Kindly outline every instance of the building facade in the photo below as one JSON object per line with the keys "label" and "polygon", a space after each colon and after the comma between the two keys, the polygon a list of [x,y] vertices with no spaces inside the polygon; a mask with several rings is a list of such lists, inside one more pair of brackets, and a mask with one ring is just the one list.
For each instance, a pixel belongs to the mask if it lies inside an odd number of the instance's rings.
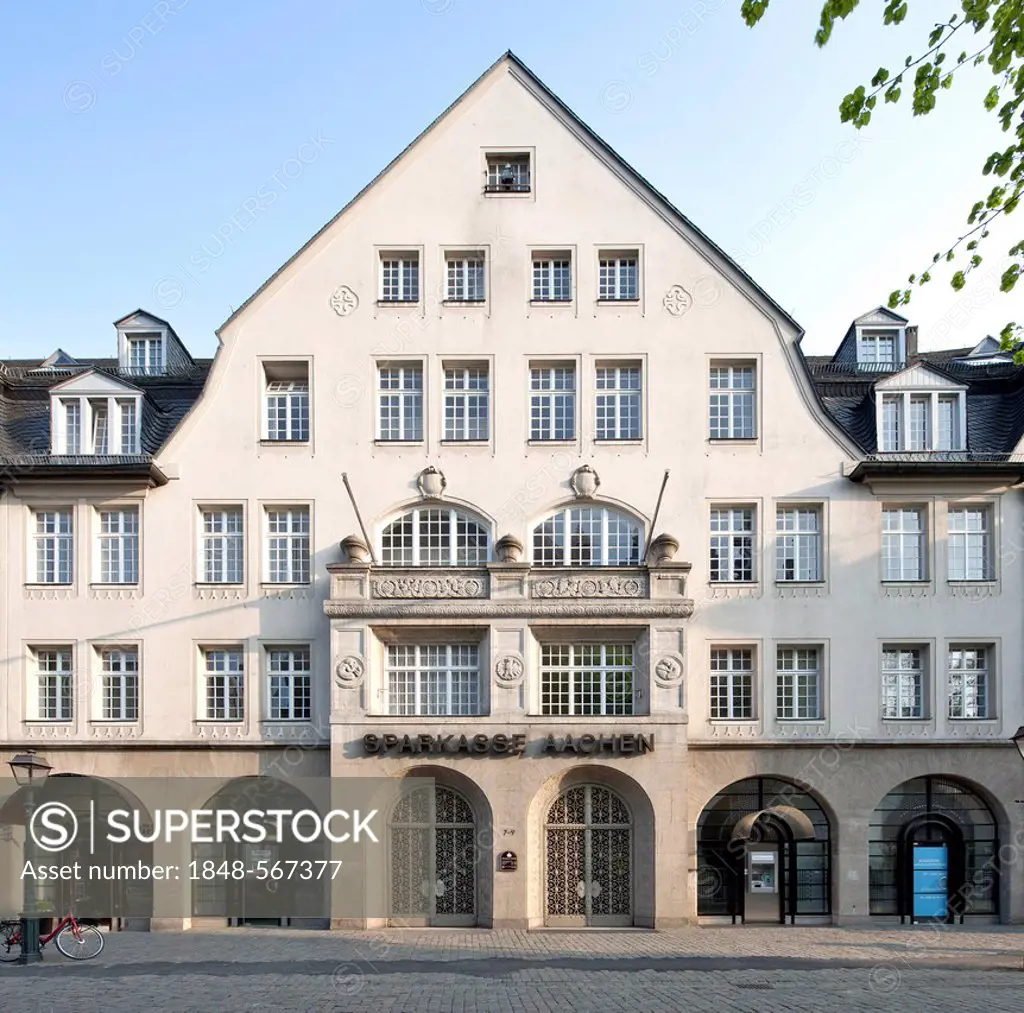
{"label": "building facade", "polygon": [[[215,360],[193,360],[168,322],[140,310],[116,322],[117,358],[82,363],[66,353],[0,365],[3,692],[0,737],[8,751],[36,747],[58,770],[116,790],[119,779],[159,775],[197,778],[431,776],[434,787],[391,812],[391,914],[401,924],[535,927],[550,924],[668,927],[702,921],[1018,920],[1024,917],[1024,881],[1014,860],[1024,829],[1015,801],[1024,773],[1009,738],[1024,714],[1020,669],[1022,372],[991,341],[948,353],[918,353],[916,328],[884,308],[857,319],[830,358],[803,356],[799,325],[508,53],[222,325]],[[413,850],[427,854],[432,875],[417,883],[403,873]]]}

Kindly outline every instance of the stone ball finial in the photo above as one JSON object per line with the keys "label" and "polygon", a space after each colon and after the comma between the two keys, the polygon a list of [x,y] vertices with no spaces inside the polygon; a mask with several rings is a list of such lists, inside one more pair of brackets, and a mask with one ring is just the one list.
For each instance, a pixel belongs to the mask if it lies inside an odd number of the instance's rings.
{"label": "stone ball finial", "polygon": [[679,548],[679,541],[670,534],[664,533],[654,538],[651,543],[649,551],[649,557],[652,564],[657,565],[672,561]]}
{"label": "stone ball finial", "polygon": [[523,556],[524,548],[522,543],[512,535],[507,534],[498,539],[494,546],[496,555],[499,562],[509,563],[510,562],[520,562]]}
{"label": "stone ball finial", "polygon": [[369,548],[361,537],[356,535],[349,535],[342,539],[340,546],[345,556],[345,561],[356,563],[369,563],[371,558]]}

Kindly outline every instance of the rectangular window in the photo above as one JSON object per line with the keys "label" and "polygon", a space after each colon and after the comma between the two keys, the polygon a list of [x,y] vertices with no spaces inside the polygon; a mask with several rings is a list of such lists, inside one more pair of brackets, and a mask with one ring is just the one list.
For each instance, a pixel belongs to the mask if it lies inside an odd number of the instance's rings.
{"label": "rectangular window", "polygon": [[965,449],[965,444],[961,416],[963,393],[904,393],[882,394],[878,424],[881,430],[878,441],[880,450],[887,453],[902,452],[959,451]]}
{"label": "rectangular window", "polygon": [[81,407],[81,402],[77,399],[62,401],[64,429],[64,452],[68,454],[78,454],[82,452]]}
{"label": "rectangular window", "polygon": [[575,439],[576,396],[575,368],[573,364],[531,366],[530,373],[531,405],[531,420],[530,439],[537,441],[551,440],[566,441]]}
{"label": "rectangular window", "polygon": [[715,582],[753,582],[755,578],[754,556],[755,536],[754,521],[756,512],[753,507],[741,508],[712,508],[710,519],[710,581]]}
{"label": "rectangular window", "polygon": [[444,439],[451,441],[486,441],[489,437],[490,406],[489,401],[489,373],[487,365],[446,368],[444,372],[445,397],[444,404]]}
{"label": "rectangular window", "polygon": [[225,507],[221,508],[204,508],[201,512],[202,528],[200,538],[200,563],[201,583],[240,584],[244,579],[244,515],[242,507]]}
{"label": "rectangular window", "polygon": [[267,362],[263,364],[265,382],[264,399],[264,412],[265,418],[264,439],[269,441],[292,442],[308,442],[310,438],[310,395],[308,362],[289,362],[273,363]]}
{"label": "rectangular window", "polygon": [[71,507],[51,510],[37,510],[33,512],[34,528],[33,532],[35,565],[32,582],[43,584],[72,584],[74,574],[74,549],[73,512]]}
{"label": "rectangular window", "polygon": [[419,255],[415,252],[381,254],[381,302],[409,302],[414,303],[419,301]]}
{"label": "rectangular window", "polygon": [[104,648],[100,651],[102,706],[102,719],[106,721],[120,721],[133,722],[138,720],[139,710],[139,680],[138,649],[133,647],[123,648]]}
{"label": "rectangular window", "polygon": [[777,511],[776,580],[780,582],[816,582],[822,580],[822,539],[821,510],[815,507],[779,507]]}
{"label": "rectangular window", "polygon": [[244,716],[244,653],[241,646],[203,649],[204,673],[203,716],[206,720],[225,721],[241,721]]}
{"label": "rectangular window", "polygon": [[963,444],[959,433],[959,398],[955,395],[939,395],[938,402],[938,435],[936,449],[941,450],[955,450],[962,449]]}
{"label": "rectangular window", "polygon": [[902,395],[884,395],[882,403],[882,426],[883,430],[882,443],[882,451],[887,452],[894,452],[900,450],[902,443]]}
{"label": "rectangular window", "polygon": [[637,364],[624,365],[600,365],[596,371],[596,440],[639,440],[642,436],[642,391],[641,366]]}
{"label": "rectangular window", "polygon": [[597,716],[632,715],[634,711],[634,665],[632,644],[572,644],[568,645],[541,645],[541,712],[545,715],[592,715]]}
{"label": "rectangular window", "polygon": [[882,675],[882,706],[884,719],[921,719],[925,717],[924,706],[924,683],[923,650],[918,648],[897,648],[884,647],[883,652]]}
{"label": "rectangular window", "polygon": [[991,527],[991,510],[986,506],[950,509],[948,513],[948,580],[953,581],[975,581],[990,580],[994,578]]}
{"label": "rectangular window", "polygon": [[571,256],[565,253],[547,255],[534,255],[532,273],[533,279],[532,300],[540,302],[569,302],[572,298]]}
{"label": "rectangular window", "polygon": [[908,450],[915,451],[930,449],[931,445],[931,408],[932,400],[930,396],[919,396],[915,395],[910,397],[909,405],[910,411],[908,433]]}
{"label": "rectangular window", "polygon": [[633,252],[621,255],[601,254],[599,261],[599,299],[607,301],[636,301],[638,297],[638,255]]}
{"label": "rectangular window", "polygon": [[267,650],[267,670],[269,694],[269,710],[268,715],[271,720],[309,720],[311,715],[311,656],[309,647],[273,648]]}
{"label": "rectangular window", "polygon": [[954,719],[987,719],[993,716],[991,709],[990,657],[992,653],[989,648],[958,646],[949,648],[948,663],[949,718]]}
{"label": "rectangular window", "polygon": [[379,440],[417,442],[423,440],[423,369],[421,365],[379,365],[378,370]]}
{"label": "rectangular window", "polygon": [[132,336],[127,338],[128,365],[131,372],[138,374],[158,375],[163,373],[163,351],[162,340],[158,334]]}
{"label": "rectangular window", "polygon": [[308,584],[310,580],[310,511],[308,507],[274,507],[266,509],[267,537],[266,560],[266,583]]}
{"label": "rectangular window", "polygon": [[868,368],[882,368],[894,366],[896,362],[897,337],[894,333],[886,332],[863,332],[860,337],[859,342],[858,365]]}
{"label": "rectangular window", "polygon": [[755,403],[756,393],[756,370],[754,364],[744,365],[712,364],[710,370],[709,435],[710,439],[752,439],[756,437]]}
{"label": "rectangular window", "polygon": [[106,400],[90,400],[89,405],[91,420],[91,443],[92,453],[99,455],[108,455],[110,451],[108,403]]}
{"label": "rectangular window", "polygon": [[99,511],[98,554],[98,584],[137,584],[139,579],[139,507],[125,507],[117,509]]}
{"label": "rectangular window", "polygon": [[33,648],[33,656],[35,691],[35,718],[39,720],[70,721],[73,717],[73,683],[72,652],[71,647]]}
{"label": "rectangular window", "polygon": [[125,454],[139,454],[138,425],[136,402],[132,400],[119,400],[117,403],[120,415],[120,453]]}
{"label": "rectangular window", "polygon": [[388,713],[392,715],[437,715],[458,716],[480,714],[480,684],[479,647],[473,643],[448,645],[388,645],[387,652]]}
{"label": "rectangular window", "polygon": [[485,289],[485,254],[477,252],[464,254],[448,254],[446,258],[446,300],[454,302],[483,302],[486,296]]}
{"label": "rectangular window", "polygon": [[754,718],[753,690],[754,671],[753,666],[753,650],[749,648],[713,648],[710,654],[710,717],[714,720],[750,720]]}
{"label": "rectangular window", "polygon": [[882,514],[883,526],[882,560],[884,581],[922,581],[927,579],[926,562],[926,548],[925,511],[917,507],[885,507]]}
{"label": "rectangular window", "polygon": [[823,717],[820,651],[816,647],[779,648],[777,652],[776,680],[777,690],[777,717],[781,720],[819,720]]}
{"label": "rectangular window", "polygon": [[511,154],[487,154],[487,176],[485,190],[490,193],[505,192],[529,192],[531,188],[530,157],[527,153]]}

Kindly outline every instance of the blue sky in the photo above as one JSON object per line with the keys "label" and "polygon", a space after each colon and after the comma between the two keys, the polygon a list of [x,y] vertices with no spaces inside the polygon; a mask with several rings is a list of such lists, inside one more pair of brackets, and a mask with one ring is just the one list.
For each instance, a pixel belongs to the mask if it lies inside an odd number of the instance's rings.
{"label": "blue sky", "polygon": [[[879,303],[960,229],[972,200],[989,189],[978,171],[985,153],[1006,143],[993,118],[979,110],[989,73],[965,74],[931,117],[913,119],[907,106],[888,109],[860,134],[838,122],[839,99],[883,63],[895,69],[930,28],[929,0],[898,30],[881,26],[879,2],[866,1],[823,52],[812,44],[818,1],[775,2],[759,28],[749,31],[739,17],[740,0],[594,0],[582,6],[538,0],[379,0],[373,3],[176,0],[74,4],[41,1],[7,8],[0,50],[0,88],[6,184],[0,208],[0,356],[42,357],[58,345],[81,356],[113,354],[113,320],[139,306],[168,318],[194,355],[213,354],[216,327],[494,60],[509,47],[579,115],[748,271],[806,329],[805,352],[830,353],[853,317]],[[1021,312],[1020,296],[993,295],[1007,241],[991,243],[986,264],[959,296],[941,279],[917,293],[907,315],[921,326],[922,349],[972,344]],[[275,197],[243,232],[227,225],[262,188]]]}

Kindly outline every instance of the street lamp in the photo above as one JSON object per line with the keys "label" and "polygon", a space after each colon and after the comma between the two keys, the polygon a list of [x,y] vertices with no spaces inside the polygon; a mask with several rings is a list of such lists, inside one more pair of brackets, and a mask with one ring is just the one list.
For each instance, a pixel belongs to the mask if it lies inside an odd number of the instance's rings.
{"label": "street lamp", "polygon": [[[42,787],[53,767],[42,757],[38,756],[34,750],[27,750],[8,761],[17,785],[25,789],[25,861],[34,861],[34,841],[30,828],[34,804],[34,794],[37,787]],[[34,876],[25,876],[24,881],[24,910],[21,917],[21,952],[18,963],[25,964],[41,961],[42,957],[40,946],[40,929]]]}
{"label": "street lamp", "polygon": [[1022,760],[1024,760],[1024,724],[1017,729],[1017,730],[1011,739],[1021,756]]}

